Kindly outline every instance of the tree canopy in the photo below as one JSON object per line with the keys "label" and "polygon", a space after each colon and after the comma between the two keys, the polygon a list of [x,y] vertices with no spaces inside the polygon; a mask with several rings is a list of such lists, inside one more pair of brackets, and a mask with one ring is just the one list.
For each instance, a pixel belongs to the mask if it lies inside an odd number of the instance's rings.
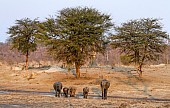
{"label": "tree canopy", "polygon": [[160,54],[165,51],[166,42],[165,44],[165,42],[168,38],[168,34],[162,30],[162,26],[159,20],[160,19],[148,18],[144,18],[142,19],[132,20],[122,24],[121,26],[115,27],[115,35],[111,36],[111,44],[113,47],[114,48],[120,48],[121,51],[130,57],[130,62],[132,62],[139,66],[138,67],[140,73],[140,77],[142,74],[142,67],[144,64],[144,62],[152,60],[158,60]]}
{"label": "tree canopy", "polygon": [[8,32],[6,33],[10,34],[10,38],[9,40],[12,44],[12,48],[15,48],[20,52],[25,55],[26,55],[26,70],[28,67],[28,59],[29,53],[35,51],[37,47],[36,38],[36,34],[38,33],[37,30],[37,24],[40,22],[36,20],[38,19],[36,19],[32,20],[28,18],[23,18],[25,19],[17,20],[16,19],[16,23],[15,25],[10,27]]}
{"label": "tree canopy", "polygon": [[55,59],[63,61],[67,63],[68,64],[74,64],[76,68],[76,74],[79,79],[80,75],[80,68],[86,61],[90,56],[92,51],[93,52],[104,52],[104,48],[102,44],[103,44],[105,38],[108,34],[113,24],[111,21],[110,15],[103,14],[95,9],[86,7],[77,7],[75,8],[66,8],[59,11],[59,14],[54,17],[48,18],[47,17],[47,21],[42,23],[41,27],[42,31],[46,31],[42,33],[45,34],[48,38],[47,45],[49,46],[49,50],[50,54],[52,54]]}

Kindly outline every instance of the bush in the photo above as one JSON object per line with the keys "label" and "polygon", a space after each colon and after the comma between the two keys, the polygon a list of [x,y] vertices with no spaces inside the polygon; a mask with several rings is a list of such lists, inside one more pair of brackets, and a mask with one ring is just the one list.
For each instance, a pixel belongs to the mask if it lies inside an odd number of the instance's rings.
{"label": "bush", "polygon": [[120,55],[121,63],[124,65],[129,65],[130,63],[131,57],[127,55],[122,55],[121,57]]}

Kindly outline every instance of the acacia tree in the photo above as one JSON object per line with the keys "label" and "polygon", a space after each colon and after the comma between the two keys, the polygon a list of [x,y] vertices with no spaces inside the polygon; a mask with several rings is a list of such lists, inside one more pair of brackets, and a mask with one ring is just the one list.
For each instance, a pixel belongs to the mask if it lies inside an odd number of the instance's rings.
{"label": "acacia tree", "polygon": [[86,7],[82,8],[83,7],[78,7],[74,8],[66,8],[60,11],[58,15],[54,18],[47,18],[47,21],[43,23],[40,28],[41,28],[42,33],[40,34],[43,34],[48,37],[47,45],[49,46],[49,51],[50,53],[55,59],[60,60],[67,63],[68,64],[74,64],[76,69],[76,77],[79,78],[80,76],[80,68],[86,61],[90,56],[92,51],[97,52],[103,52],[104,50],[104,46],[103,48],[102,44],[104,41],[105,36],[109,33],[109,29],[110,30],[112,25],[110,15],[103,14],[95,9],[90,8]]}
{"label": "acacia tree", "polygon": [[15,25],[10,27],[8,32],[6,33],[10,34],[10,38],[9,40],[12,44],[12,48],[15,48],[20,52],[26,56],[26,63],[25,68],[27,71],[28,67],[28,60],[30,52],[32,52],[36,50],[37,46],[36,38],[37,30],[37,24],[40,22],[36,20],[38,19],[36,19],[32,20],[28,18],[23,18],[25,19],[17,20],[16,19],[16,23]]}
{"label": "acacia tree", "polygon": [[162,54],[163,51],[165,51],[165,47],[166,45],[165,40],[169,38],[168,37],[167,33],[162,30],[162,27],[159,21],[159,19],[148,18],[144,18],[142,19],[132,20],[126,23],[124,23],[120,26],[119,27],[115,27],[115,35],[111,36],[111,40],[112,40],[111,44],[113,47],[114,48],[120,48],[122,52],[126,54],[129,58],[130,56],[130,62],[131,62],[135,63],[138,67],[139,75],[141,78],[142,74],[142,67],[146,61],[154,60],[158,60],[159,59],[159,55]]}

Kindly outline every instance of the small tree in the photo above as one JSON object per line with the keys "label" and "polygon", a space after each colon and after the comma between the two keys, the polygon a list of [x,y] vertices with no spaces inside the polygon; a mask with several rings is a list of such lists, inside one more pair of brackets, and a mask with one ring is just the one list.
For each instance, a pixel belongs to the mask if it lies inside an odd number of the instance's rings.
{"label": "small tree", "polygon": [[46,31],[45,36],[49,37],[48,38],[48,43],[50,55],[51,53],[55,59],[60,60],[67,63],[68,64],[74,64],[76,69],[76,75],[78,79],[80,76],[80,68],[91,55],[91,52],[103,52],[104,48],[102,45],[105,36],[108,32],[112,25],[111,20],[109,15],[106,15],[99,12],[95,9],[78,7],[76,8],[67,8],[60,11],[59,10],[59,15],[55,18],[48,18],[46,22],[43,23],[40,28],[44,30],[41,30],[43,35],[45,30]]}
{"label": "small tree", "polygon": [[167,33],[162,31],[162,27],[159,21],[159,19],[145,18],[147,19],[132,20],[126,23],[124,23],[119,27],[115,27],[116,34],[112,36],[111,35],[112,45],[115,48],[120,48],[122,52],[124,52],[127,56],[131,58],[130,61],[131,62],[136,63],[134,64],[138,65],[138,69],[140,73],[139,76],[142,76],[142,67],[144,64],[144,62],[151,60],[158,60],[159,55],[162,54],[163,51],[165,51],[165,45],[166,47],[165,41],[168,37]]}
{"label": "small tree", "polygon": [[28,69],[28,60],[30,52],[32,52],[36,50],[37,46],[36,40],[37,28],[37,24],[40,23],[36,20],[38,19],[31,20],[28,18],[24,18],[26,19],[16,20],[16,25],[13,26],[8,29],[10,30],[6,33],[10,34],[10,38],[9,40],[12,44],[12,48],[15,48],[20,52],[26,56],[26,65],[25,69]]}

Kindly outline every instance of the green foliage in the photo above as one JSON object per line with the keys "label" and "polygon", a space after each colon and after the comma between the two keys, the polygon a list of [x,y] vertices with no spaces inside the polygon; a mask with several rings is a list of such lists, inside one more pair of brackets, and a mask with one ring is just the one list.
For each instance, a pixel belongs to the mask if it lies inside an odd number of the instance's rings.
{"label": "green foliage", "polygon": [[23,54],[27,54],[29,52],[35,51],[37,46],[36,40],[37,28],[37,24],[40,23],[36,20],[38,19],[31,20],[28,18],[24,18],[26,19],[16,20],[16,24],[14,26],[10,27],[8,32],[6,33],[10,34],[10,38],[9,40],[12,44],[12,48],[14,48],[19,49],[17,50]]}
{"label": "green foliage", "polygon": [[8,29],[10,30],[6,33],[10,34],[10,38],[9,40],[12,44],[12,48],[16,48],[17,50],[23,54],[25,54],[26,58],[26,65],[25,69],[28,69],[28,59],[29,53],[35,51],[37,47],[37,40],[38,38],[36,36],[38,32],[37,24],[38,24],[40,23],[36,20],[38,19],[31,20],[28,18],[24,18],[26,19],[16,20],[16,25],[13,26]]}
{"label": "green foliage", "polygon": [[131,62],[131,57],[127,55],[124,55],[120,56],[120,59],[123,65],[129,65]]}
{"label": "green foliage", "polygon": [[47,45],[49,46],[49,50],[50,54],[52,54],[55,59],[63,61],[69,64],[71,64],[75,63],[79,65],[83,65],[88,58],[90,57],[90,53],[93,51],[98,52],[103,52],[104,48],[102,44],[104,41],[105,35],[107,35],[113,24],[111,22],[110,16],[108,15],[103,14],[94,9],[88,8],[76,7],[78,8],[67,8],[60,11],[58,15],[54,18],[47,18],[47,21],[42,23],[41,30],[42,28],[44,32],[45,30],[47,34],[43,35],[48,37]]}
{"label": "green foliage", "polygon": [[144,63],[144,62],[152,60],[158,60],[159,55],[164,51],[165,51],[165,45],[166,47],[165,40],[169,38],[168,37],[167,33],[162,30],[162,27],[159,21],[159,19],[145,18],[144,19],[132,20],[126,23],[124,23],[119,27],[115,27],[115,35],[111,36],[112,44],[113,47],[116,48],[120,48],[122,52],[126,53],[127,55],[131,57],[131,62],[133,62],[137,64],[141,68]]}

